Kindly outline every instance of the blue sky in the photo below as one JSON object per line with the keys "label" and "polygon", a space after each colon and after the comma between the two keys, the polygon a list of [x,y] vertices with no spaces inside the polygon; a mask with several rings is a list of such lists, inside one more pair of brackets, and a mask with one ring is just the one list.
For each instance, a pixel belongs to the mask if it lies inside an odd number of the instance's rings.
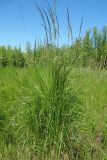
{"label": "blue sky", "polygon": [[[43,40],[44,38],[44,33],[43,29],[41,25],[42,22],[39,14],[35,6],[35,3],[44,8],[47,6],[46,0],[0,0],[0,45],[9,45],[16,46],[21,45],[23,48],[26,42],[26,41],[30,41],[33,46],[34,41],[37,37],[38,40]],[[73,32],[74,36],[78,36],[79,29],[80,23],[83,16],[84,20],[82,32],[84,34],[85,30],[94,26],[97,26],[100,30],[102,26],[107,24],[107,0],[56,0],[57,2],[57,13],[59,18],[61,34],[60,32],[60,39],[61,43],[63,43],[67,42],[67,29],[66,22],[66,9],[68,6],[70,13],[72,26],[73,28]],[[53,0],[47,0],[52,4]]]}

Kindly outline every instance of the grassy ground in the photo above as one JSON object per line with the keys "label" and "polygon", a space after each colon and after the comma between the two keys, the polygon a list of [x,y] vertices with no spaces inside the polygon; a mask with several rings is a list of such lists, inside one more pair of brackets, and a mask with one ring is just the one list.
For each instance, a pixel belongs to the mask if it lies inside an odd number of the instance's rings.
{"label": "grassy ground", "polygon": [[[63,75],[60,71],[59,77],[55,77],[57,73],[52,73],[49,68],[42,69],[38,68],[35,70],[31,68],[18,69],[16,68],[6,67],[8,68],[0,69],[0,159],[3,160],[42,160],[46,159],[85,160],[107,160],[107,71],[101,71],[82,68],[80,69],[73,68],[69,75],[67,81],[66,88],[63,84]],[[55,80],[59,78],[57,82]]]}

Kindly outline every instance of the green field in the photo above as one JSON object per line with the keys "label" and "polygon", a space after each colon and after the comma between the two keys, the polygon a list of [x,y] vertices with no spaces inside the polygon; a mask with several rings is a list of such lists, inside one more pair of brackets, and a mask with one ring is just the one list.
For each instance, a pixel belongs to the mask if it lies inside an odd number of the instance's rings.
{"label": "green field", "polygon": [[[0,160],[23,160],[54,159],[77,160],[75,159],[84,160],[92,160],[90,159],[99,160],[107,160],[107,70],[94,70],[87,68],[75,68],[71,69],[67,78],[66,81],[68,81],[64,87],[62,82],[63,78],[61,71],[59,73],[55,72],[55,76],[52,70],[52,67],[48,68],[49,67],[42,68],[38,66],[36,69],[32,68],[23,68],[23,69],[11,67],[1,68],[0,71]],[[57,78],[58,82],[55,82]]]}

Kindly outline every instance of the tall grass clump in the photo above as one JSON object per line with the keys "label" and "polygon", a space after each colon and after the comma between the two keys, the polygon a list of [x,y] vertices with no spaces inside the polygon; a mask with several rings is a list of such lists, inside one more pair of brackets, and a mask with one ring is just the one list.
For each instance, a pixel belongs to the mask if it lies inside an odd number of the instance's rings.
{"label": "tall grass clump", "polygon": [[[66,63],[65,63],[63,58],[56,56],[54,60],[50,65],[50,62],[47,68],[47,69],[40,72],[36,69],[35,72],[35,78],[32,82],[32,86],[33,88],[31,92],[33,92],[29,96],[25,94],[24,99],[22,98],[22,102],[24,101],[26,106],[24,110],[23,117],[25,117],[24,122],[29,131],[29,134],[33,135],[33,141],[35,149],[35,154],[41,158],[42,156],[42,159],[48,159],[50,156],[50,159],[54,158],[55,159],[60,159],[66,154],[67,154],[69,158],[71,153],[69,146],[70,147],[69,141],[71,137],[73,128],[75,123],[79,121],[81,114],[81,104],[78,98],[77,93],[76,94],[71,86],[70,88],[68,77],[70,71],[69,68]],[[41,76],[42,72],[44,72],[45,76]]]}

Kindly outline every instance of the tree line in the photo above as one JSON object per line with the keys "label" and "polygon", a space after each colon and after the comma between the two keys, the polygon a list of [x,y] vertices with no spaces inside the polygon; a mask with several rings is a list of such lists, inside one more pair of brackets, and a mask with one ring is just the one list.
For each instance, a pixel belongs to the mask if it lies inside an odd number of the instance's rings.
{"label": "tree line", "polygon": [[50,56],[48,55],[51,55],[51,58],[55,58],[55,57],[58,51],[59,55],[59,56],[63,54],[63,55],[67,55],[70,64],[70,59],[76,59],[76,61],[75,63],[84,67],[88,67],[89,66],[93,68],[100,68],[102,69],[107,67],[107,26],[104,26],[100,32],[95,26],[93,29],[88,29],[83,37],[84,38],[79,38],[75,39],[71,45],[66,45],[59,47],[52,44],[44,45],[37,45],[36,42],[34,48],[32,48],[30,42],[27,42],[26,45],[24,52],[21,48],[22,47],[16,47],[12,48],[11,46],[0,46],[0,67],[5,67],[11,65],[11,66],[20,67],[32,66],[39,62],[39,60],[44,61],[44,59],[47,60]]}

